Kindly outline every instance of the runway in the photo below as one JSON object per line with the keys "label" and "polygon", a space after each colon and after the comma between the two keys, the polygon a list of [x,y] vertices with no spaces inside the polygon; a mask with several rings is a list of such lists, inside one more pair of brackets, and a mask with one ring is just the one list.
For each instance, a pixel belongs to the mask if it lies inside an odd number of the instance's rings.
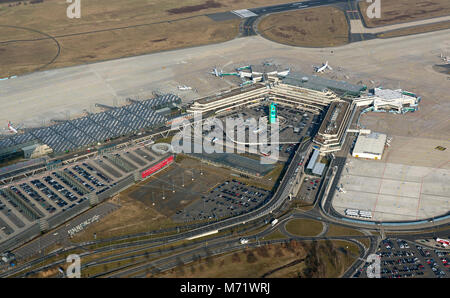
{"label": "runway", "polygon": [[151,97],[152,91],[158,90],[163,91],[189,77],[191,86],[198,89],[198,97],[218,91],[209,89],[208,82],[215,79],[224,89],[229,87],[224,80],[214,78],[208,73],[214,65],[260,63],[269,59],[290,66],[292,70],[301,70],[312,73],[311,64],[327,60],[334,66],[341,66],[347,70],[350,82],[356,82],[362,79],[392,82],[395,87],[401,82],[404,88],[423,94],[423,86],[435,94],[441,91],[433,86],[446,87],[446,76],[424,70],[434,59],[434,54],[449,44],[447,39],[450,29],[431,33],[384,40],[373,40],[350,44],[341,47],[322,49],[301,48],[278,44],[257,36],[237,39],[223,43],[126,58],[91,64],[38,72],[4,81],[0,81],[0,123],[5,123],[9,120],[15,123],[24,123],[25,127],[33,127],[47,124],[52,119],[68,119],[81,114],[85,111],[94,111],[94,103],[114,105],[124,104],[126,97]]}

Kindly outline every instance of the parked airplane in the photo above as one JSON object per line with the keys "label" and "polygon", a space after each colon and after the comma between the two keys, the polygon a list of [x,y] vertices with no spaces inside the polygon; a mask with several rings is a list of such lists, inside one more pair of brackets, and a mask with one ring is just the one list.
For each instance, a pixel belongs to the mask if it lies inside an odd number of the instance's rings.
{"label": "parked airplane", "polygon": [[317,67],[315,66],[314,68],[316,72],[320,73],[326,70],[327,69],[332,70],[331,65],[330,67],[327,60],[326,63],[321,66],[322,67]]}
{"label": "parked airplane", "polygon": [[346,193],[346,192],[343,188],[338,186],[337,188],[339,192]]}
{"label": "parked airplane", "polygon": [[215,67],[211,73],[212,74],[217,77],[221,77],[222,75],[222,71],[220,71]]}
{"label": "parked airplane", "polygon": [[444,56],[441,52],[440,57],[444,62],[449,63],[450,63],[450,56]]}
{"label": "parked airplane", "polygon": [[[12,124],[10,123],[12,122],[8,122],[7,130],[11,133],[16,134],[18,133],[18,129],[20,129],[20,127],[16,128],[14,128]],[[5,130],[6,132],[6,129],[2,129]]]}
{"label": "parked airplane", "polygon": [[182,91],[192,90],[192,87],[184,85],[180,86],[177,87],[177,88]]}

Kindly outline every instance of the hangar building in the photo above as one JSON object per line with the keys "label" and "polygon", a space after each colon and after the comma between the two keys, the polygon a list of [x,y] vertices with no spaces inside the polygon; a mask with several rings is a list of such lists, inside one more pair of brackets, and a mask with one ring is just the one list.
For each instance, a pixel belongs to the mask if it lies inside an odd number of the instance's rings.
{"label": "hangar building", "polygon": [[365,135],[359,134],[358,138],[354,147],[352,154],[352,156],[362,158],[372,159],[377,160],[381,160],[387,138],[386,134],[377,133],[373,131],[371,134]]}

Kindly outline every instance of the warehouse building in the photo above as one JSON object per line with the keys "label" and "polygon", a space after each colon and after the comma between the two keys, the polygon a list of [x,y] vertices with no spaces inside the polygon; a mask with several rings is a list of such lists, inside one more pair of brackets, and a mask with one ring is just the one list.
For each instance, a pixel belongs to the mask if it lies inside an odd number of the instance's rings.
{"label": "warehouse building", "polygon": [[386,134],[377,133],[373,131],[371,134],[365,135],[360,134],[353,149],[352,156],[359,158],[364,158],[377,160],[381,160],[385,146],[387,138]]}
{"label": "warehouse building", "polygon": [[307,165],[306,169],[306,173],[319,176],[322,176],[323,173],[327,163],[323,163],[320,157],[320,153],[319,150],[313,149],[313,153]]}

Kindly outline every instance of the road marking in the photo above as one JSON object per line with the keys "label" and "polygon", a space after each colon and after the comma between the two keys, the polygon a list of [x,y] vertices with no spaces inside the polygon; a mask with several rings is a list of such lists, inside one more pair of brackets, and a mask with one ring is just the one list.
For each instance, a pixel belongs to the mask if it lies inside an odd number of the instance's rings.
{"label": "road marking", "polygon": [[258,15],[256,14],[251,11],[247,9],[244,9],[240,10],[235,10],[230,12],[240,17],[241,18],[245,18],[254,17]]}

